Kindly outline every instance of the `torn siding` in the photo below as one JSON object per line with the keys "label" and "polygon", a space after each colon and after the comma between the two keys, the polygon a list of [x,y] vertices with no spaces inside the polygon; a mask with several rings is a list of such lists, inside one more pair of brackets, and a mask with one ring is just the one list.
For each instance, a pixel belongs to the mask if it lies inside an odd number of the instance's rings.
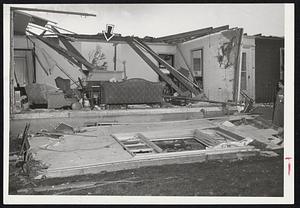
{"label": "torn siding", "polygon": [[[210,100],[223,101],[234,100],[234,81],[236,64],[238,52],[238,30],[229,30],[211,35],[189,41],[179,44],[181,50],[190,67],[193,68],[192,63],[192,51],[194,50],[203,49],[203,84],[204,92]],[[186,67],[186,65],[181,57],[180,53],[176,53],[175,62],[176,67],[181,66]]]}

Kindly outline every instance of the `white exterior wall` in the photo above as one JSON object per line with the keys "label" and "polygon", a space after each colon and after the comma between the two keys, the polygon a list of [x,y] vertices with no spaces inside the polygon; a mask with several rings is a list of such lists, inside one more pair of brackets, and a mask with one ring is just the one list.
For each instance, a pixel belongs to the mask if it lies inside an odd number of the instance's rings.
{"label": "white exterior wall", "polygon": [[[126,74],[128,79],[135,78],[141,78],[149,81],[158,82],[158,76],[146,62],[126,43],[118,43],[117,48],[116,71],[124,71],[123,61],[125,61],[126,70]],[[95,49],[98,44],[105,55],[107,64],[107,70],[112,71],[114,70],[114,48],[113,43],[101,42],[81,42],[81,53],[87,60],[91,61],[88,55],[90,51]],[[148,44],[150,48],[154,50],[158,54],[162,53],[163,54],[171,54],[175,55],[176,51],[176,47],[174,46],[163,44]],[[152,57],[148,56],[154,63],[158,66],[158,63]]]}
{"label": "white exterior wall", "polygon": [[[192,68],[192,60],[191,53],[192,55],[192,50],[203,49],[203,84],[204,92],[210,100],[220,101],[224,101],[233,100],[234,69],[234,66],[230,66],[225,69],[224,66],[220,66],[217,58],[220,45],[229,40],[221,34],[223,33],[217,33],[212,35],[207,36],[196,39],[179,44],[181,51],[190,67]],[[178,51],[175,57],[175,66],[178,67],[183,66],[181,67],[187,68],[184,62],[182,57]]]}

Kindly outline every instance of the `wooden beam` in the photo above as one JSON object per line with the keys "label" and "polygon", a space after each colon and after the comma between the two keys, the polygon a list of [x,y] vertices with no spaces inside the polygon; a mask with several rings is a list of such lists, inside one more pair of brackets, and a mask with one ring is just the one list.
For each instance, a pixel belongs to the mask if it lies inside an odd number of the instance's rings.
{"label": "wooden beam", "polygon": [[203,133],[197,129],[194,132],[194,138],[201,143],[202,143],[208,146],[215,146],[221,143],[219,142],[209,135],[204,133]]}
{"label": "wooden beam", "polygon": [[180,99],[194,101],[204,102],[213,103],[227,105],[239,106],[243,106],[245,105],[234,103],[236,102],[222,102],[220,101],[206,100],[194,98],[191,98],[179,96],[167,96],[167,95],[163,97],[167,98]]}
{"label": "wooden beam", "polygon": [[35,19],[33,18],[41,20],[45,22],[50,22],[54,24],[58,24],[56,22],[43,18],[33,15],[28,13],[22,12],[18,10],[15,10],[13,9],[14,12],[22,15],[28,16],[32,18],[31,20]]}
{"label": "wooden beam", "polygon": [[243,33],[243,29],[241,28],[239,29],[238,30],[238,34],[239,40],[238,38],[238,43],[237,48],[238,46],[237,52],[235,64],[234,69],[234,76],[233,91],[234,89],[233,95],[233,99],[236,103],[238,102],[239,94],[239,88],[240,90],[239,83],[240,83],[239,80],[240,70],[239,64],[241,61],[240,53],[241,49],[241,44]]}
{"label": "wooden beam", "polygon": [[181,95],[183,95],[185,94],[174,82],[155,65],[139,48],[135,45],[131,39],[126,39],[126,41],[137,54],[153,69],[161,78],[165,81],[174,89]]}
{"label": "wooden beam", "polygon": [[95,68],[97,67],[88,62],[84,59],[83,59],[79,56],[70,51],[67,50],[59,46],[44,38],[39,36],[32,32],[27,30],[27,32],[31,34],[38,39],[46,44],[52,48],[60,54],[62,55],[75,64],[79,67],[80,67],[79,63],[85,65],[88,69],[90,71]]}
{"label": "wooden beam", "polygon": [[154,150],[158,153],[160,153],[164,151],[158,146],[145,137],[143,134],[139,133],[138,132],[137,137],[145,143]]}
{"label": "wooden beam", "polygon": [[177,49],[179,52],[185,64],[189,70],[191,74],[192,75],[194,80],[195,80],[195,76],[194,72],[189,65],[186,60],[179,45],[176,45]]}
{"label": "wooden beam", "polygon": [[200,90],[196,90],[196,86],[198,89],[198,86],[191,81],[190,80],[175,69],[162,59],[148,46],[142,42],[135,39],[134,38],[135,43],[139,44],[142,47],[156,60],[167,68],[167,69],[179,82],[191,92],[195,94],[195,95],[199,95],[200,94]]}
{"label": "wooden beam", "polygon": [[247,157],[254,156],[260,151],[251,146],[247,146],[243,147],[234,147],[223,149],[211,149],[203,150],[187,151],[167,153],[153,154],[143,155],[133,158],[121,161],[92,164],[73,167],[69,167],[53,169],[49,168],[45,170],[39,175],[35,179],[41,178],[42,176],[46,176],[47,178],[62,177],[72,176],[76,175],[95,174],[104,171],[109,172],[121,170],[132,169],[148,166],[156,166],[168,164],[178,164],[200,162],[204,162],[208,160],[213,160],[224,159],[228,158],[227,156],[231,155],[230,159],[231,158],[241,158]]}
{"label": "wooden beam", "polygon": [[61,36],[59,31],[54,27],[52,25],[52,30],[57,33],[59,34],[58,37],[58,38],[63,44],[67,49],[68,50],[75,54],[79,57],[87,62],[88,62],[80,53],[65,37]]}
{"label": "wooden beam", "polygon": [[229,25],[219,26],[221,27],[211,28],[213,27],[198,30],[189,32],[183,33],[178,34],[155,39],[155,41],[161,41],[171,43],[171,42],[176,43],[184,42],[187,41],[201,37],[211,34],[219,32],[223,30],[225,30],[229,29]]}
{"label": "wooden beam", "polygon": [[172,39],[176,39],[185,38],[190,36],[197,35],[201,34],[206,33],[214,28],[210,27],[207,27],[207,28],[200,29],[192,31],[181,33],[176,34],[167,36],[160,37],[155,39],[157,41],[167,41]]}
{"label": "wooden beam", "polygon": [[133,157],[136,155],[128,149],[118,138],[113,135],[111,135],[114,140],[118,143],[120,143],[118,144],[122,146],[121,147],[125,150]]}

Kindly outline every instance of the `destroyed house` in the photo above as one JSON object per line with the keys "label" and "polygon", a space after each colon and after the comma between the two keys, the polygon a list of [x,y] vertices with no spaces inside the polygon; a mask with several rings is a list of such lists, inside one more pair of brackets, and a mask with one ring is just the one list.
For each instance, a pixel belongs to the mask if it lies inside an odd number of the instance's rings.
{"label": "destroyed house", "polygon": [[[239,58],[242,29],[223,26],[214,28],[210,27],[184,33],[156,38],[150,37],[141,38],[135,37],[123,37],[117,34],[107,41],[102,33],[94,35],[86,35],[76,34],[61,28],[51,21],[22,12],[14,11],[14,34],[13,39],[14,67],[13,80],[15,92],[12,96],[17,98],[30,91],[37,95],[41,89],[57,89],[57,79],[69,80],[71,89],[81,87],[78,78],[84,82],[105,81],[115,81],[120,82],[136,78],[152,82],[165,81],[173,93],[179,90],[174,84],[180,82],[184,85],[179,95],[183,94],[186,90],[195,95],[203,92],[207,99],[224,102],[239,100]],[[41,96],[40,101],[33,101],[39,104],[46,104],[51,96]],[[32,89],[31,85],[43,85],[38,87],[38,91]],[[57,108],[62,106],[54,104],[51,108]],[[28,99],[38,99],[28,95]],[[144,48],[149,47],[150,51]],[[134,44],[129,44],[133,40]],[[141,45],[138,41],[145,45]]]}
{"label": "destroyed house", "polygon": [[[227,25],[218,27],[210,27],[192,31],[160,37],[146,37],[124,36],[116,34],[108,39],[106,32],[93,35],[77,34],[60,27],[54,22],[13,9],[11,32],[11,42],[10,95],[11,101],[10,128],[10,140],[15,137],[21,146],[13,145],[25,162],[31,158],[41,163],[44,168],[35,172],[35,179],[39,179],[99,173],[103,171],[112,171],[167,164],[201,162],[212,160],[239,159],[258,155],[260,150],[249,144],[256,140],[268,148],[282,148],[281,132],[275,130],[271,124],[258,116],[247,114],[248,107],[238,103],[246,98],[249,103],[253,97],[244,86],[248,63],[259,65],[255,62],[245,62],[251,56],[240,55],[247,53],[247,43],[253,49],[244,37],[242,28],[231,28]],[[35,111],[28,108],[40,108]],[[46,107],[51,110],[39,110]],[[63,111],[62,108],[73,109]]]}

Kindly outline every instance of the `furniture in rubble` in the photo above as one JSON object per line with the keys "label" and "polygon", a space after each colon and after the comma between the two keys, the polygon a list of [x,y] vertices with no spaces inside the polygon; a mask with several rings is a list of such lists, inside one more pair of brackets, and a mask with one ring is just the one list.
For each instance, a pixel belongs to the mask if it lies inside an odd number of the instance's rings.
{"label": "furniture in rubble", "polygon": [[94,70],[90,72],[87,78],[87,81],[108,81],[112,79],[115,79],[117,81],[121,81],[123,77],[124,72],[122,71],[117,71],[99,70]]}
{"label": "furniture in rubble", "polygon": [[76,98],[66,98],[65,95],[62,90],[59,89],[45,84],[34,83],[32,84],[28,84],[25,88],[28,98],[30,104],[33,105],[47,105],[48,109],[61,108],[67,106],[71,106],[74,102],[78,102]]}
{"label": "furniture in rubble", "polygon": [[57,77],[55,80],[56,86],[60,89],[62,90],[66,97],[73,97],[73,91],[71,89],[70,84],[71,86],[70,81],[70,79],[64,79],[60,77]]}
{"label": "furniture in rubble", "polygon": [[101,96],[100,97],[100,103],[107,105],[119,105],[140,104],[162,104],[163,98],[162,94],[163,92],[163,84],[159,82],[152,82],[142,79],[138,78],[134,78],[120,82],[101,82],[100,85]]}

